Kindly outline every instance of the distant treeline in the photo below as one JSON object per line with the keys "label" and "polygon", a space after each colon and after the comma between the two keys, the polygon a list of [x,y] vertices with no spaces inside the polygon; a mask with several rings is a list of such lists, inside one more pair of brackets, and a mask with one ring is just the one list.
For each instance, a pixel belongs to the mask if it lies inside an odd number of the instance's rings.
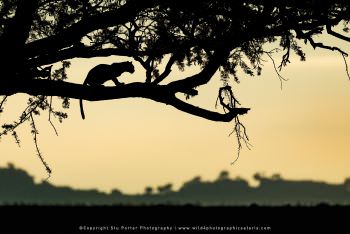
{"label": "distant treeline", "polygon": [[33,177],[29,175],[26,171],[16,168],[11,163],[6,168],[0,168],[0,204],[27,204],[50,205],[121,205],[183,205],[188,204],[210,206],[238,206],[255,204],[260,205],[314,205],[324,203],[335,205],[350,205],[350,178],[346,179],[343,184],[330,184],[323,182],[305,180],[301,181],[295,181],[282,179],[278,174],[271,177],[267,177],[257,174],[253,177],[260,183],[257,187],[251,187],[246,180],[239,178],[233,179],[229,178],[229,173],[226,171],[221,172],[215,181],[202,181],[200,177],[196,177],[182,185],[179,190],[173,191],[171,183],[156,188],[146,187],[144,194],[127,195],[114,188],[111,193],[106,193],[95,190],[80,190],[67,187],[55,186],[47,182],[35,183]]}

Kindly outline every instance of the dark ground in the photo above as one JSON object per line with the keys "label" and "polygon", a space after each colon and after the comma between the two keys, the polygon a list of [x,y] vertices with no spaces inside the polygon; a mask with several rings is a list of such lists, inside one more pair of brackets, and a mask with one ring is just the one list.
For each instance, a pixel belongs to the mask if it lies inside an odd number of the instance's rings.
{"label": "dark ground", "polygon": [[[241,207],[213,207],[177,206],[154,206],[144,207],[122,206],[52,206],[0,206],[1,215],[0,222],[0,233],[114,233],[143,231],[153,233],[158,233],[165,229],[170,229],[188,233],[193,231],[207,233],[210,228],[217,233],[227,232],[238,233],[307,233],[350,233],[350,220],[349,215],[350,207],[320,205],[315,207],[263,207],[259,206]],[[269,230],[253,230],[268,226]]]}

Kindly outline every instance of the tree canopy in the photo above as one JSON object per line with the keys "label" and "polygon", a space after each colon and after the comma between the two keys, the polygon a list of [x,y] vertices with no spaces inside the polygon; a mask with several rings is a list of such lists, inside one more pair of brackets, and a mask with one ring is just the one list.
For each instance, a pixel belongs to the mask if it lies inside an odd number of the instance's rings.
{"label": "tree canopy", "polygon": [[[245,128],[238,119],[239,115],[246,114],[250,109],[241,107],[230,86],[230,80],[240,82],[236,71],[241,70],[248,75],[260,75],[262,71],[262,56],[267,55],[272,59],[273,54],[277,49],[285,51],[281,62],[274,64],[277,72],[289,63],[290,53],[296,53],[303,61],[306,56],[299,45],[307,44],[315,48],[327,49],[339,52],[344,58],[348,55],[340,48],[317,41],[314,37],[321,34],[328,34],[333,37],[350,42],[350,37],[346,36],[350,15],[350,5],[348,1],[342,0],[197,0],[190,1],[177,0],[30,0],[1,0],[0,5],[0,41],[1,61],[0,95],[4,96],[0,104],[0,113],[4,111],[4,105],[8,97],[20,93],[30,94],[28,105],[17,121],[3,125],[1,135],[12,134],[19,144],[16,128],[26,121],[30,121],[35,144],[37,132],[35,117],[45,110],[61,120],[67,118],[67,114],[51,106],[52,96],[62,98],[63,108],[69,108],[70,98],[94,101],[137,97],[144,98],[170,105],[181,111],[210,120],[228,122],[235,120],[235,131],[238,138],[246,140]],[[110,55],[128,57],[144,68],[143,82],[131,82],[124,85],[112,87],[101,87],[86,86],[69,82],[66,71],[72,58],[85,58],[106,57]],[[187,99],[200,94],[197,88],[208,83],[219,70],[223,85],[218,91],[218,105],[223,108],[223,112],[210,110],[193,105],[178,97],[178,93],[185,95]],[[202,69],[196,74],[186,77],[177,77],[175,81],[169,78],[174,69],[182,70],[192,66],[198,66]],[[263,46],[269,43],[273,43],[278,47],[274,50],[266,51]],[[343,27],[343,33],[333,29],[340,23]],[[38,155],[49,170],[38,149]]]}

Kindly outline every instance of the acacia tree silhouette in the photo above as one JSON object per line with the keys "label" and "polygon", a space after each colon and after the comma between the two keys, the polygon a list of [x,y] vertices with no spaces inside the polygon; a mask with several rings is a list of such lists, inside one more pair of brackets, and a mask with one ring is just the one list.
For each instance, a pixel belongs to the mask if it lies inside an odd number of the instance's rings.
{"label": "acacia tree silhouette", "polygon": [[[347,0],[287,0],[283,1],[271,0],[194,0],[190,2],[182,0],[173,1],[169,0],[116,0],[112,1],[94,0],[3,0],[0,4],[0,36],[1,64],[0,95],[5,96],[0,103],[1,113],[9,96],[20,93],[30,94],[28,105],[17,121],[2,126],[3,130],[1,135],[11,134],[20,143],[16,130],[22,123],[30,121],[36,147],[38,131],[35,124],[36,118],[42,111],[48,111],[50,124],[52,115],[61,121],[68,116],[65,112],[56,110],[52,105],[52,97],[56,96],[63,99],[63,108],[69,108],[69,98],[93,101],[137,97],[145,98],[170,105],[184,112],[214,121],[234,122],[235,126],[234,131],[239,141],[239,148],[247,138],[244,127],[237,116],[248,113],[249,108],[241,108],[229,85],[231,76],[238,83],[237,69],[241,69],[248,75],[259,75],[261,71],[262,56],[266,54],[272,58],[273,51],[264,51],[263,44],[279,41],[279,48],[286,51],[278,68],[275,64],[276,71],[287,65],[292,50],[304,60],[305,56],[298,43],[308,43],[314,48],[321,48],[340,52],[344,59],[347,55],[342,49],[314,41],[314,36],[324,33],[349,42],[350,38],[334,31],[332,27],[344,22],[344,32],[348,30],[350,7]],[[89,58],[110,56],[111,55],[131,57],[145,69],[144,82],[135,82],[115,87],[90,87],[68,82],[66,71],[72,58]],[[218,94],[218,105],[222,105],[223,113],[195,106],[178,98],[177,93],[185,94],[188,99],[199,94],[197,88],[207,84],[218,70],[221,74],[223,85]],[[169,75],[176,65],[182,71],[185,67],[199,65],[202,71],[194,75],[169,81]],[[50,174],[50,169],[46,163],[37,147],[37,153]],[[51,65],[61,63],[61,68],[52,69]],[[165,69],[160,70],[160,64],[165,64]]]}

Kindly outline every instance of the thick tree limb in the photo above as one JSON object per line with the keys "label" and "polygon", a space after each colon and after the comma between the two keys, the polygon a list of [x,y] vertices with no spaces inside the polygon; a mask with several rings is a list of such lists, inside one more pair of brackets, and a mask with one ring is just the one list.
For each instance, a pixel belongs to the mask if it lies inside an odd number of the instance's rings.
{"label": "thick tree limb", "polygon": [[1,55],[3,58],[0,65],[2,74],[6,77],[7,76],[12,76],[14,73],[14,64],[16,64],[16,68],[21,71],[23,71],[25,67],[25,59],[23,55],[23,51],[24,45],[29,35],[30,30],[34,17],[39,0],[21,0],[17,2],[17,7],[15,15],[13,19],[9,20],[9,22],[0,38],[0,47]]}
{"label": "thick tree limb", "polygon": [[4,32],[1,36],[0,42],[2,46],[18,46],[17,50],[21,49],[28,37],[29,33],[34,18],[35,10],[36,12],[39,0],[20,0],[17,4],[17,9],[14,17],[5,28]]}
{"label": "thick tree limb", "polygon": [[247,113],[249,109],[247,108],[234,108],[230,112],[223,114],[207,110],[187,103],[176,98],[174,92],[165,85],[157,85],[141,83],[132,83],[115,87],[93,87],[61,81],[56,81],[40,79],[35,79],[33,80],[26,80],[19,82],[14,80],[6,81],[0,81],[0,95],[7,95],[9,96],[18,93],[25,93],[30,95],[61,96],[77,99],[82,99],[92,101],[96,101],[127,98],[145,98],[169,105],[190,114],[210,120],[228,122],[238,115]]}
{"label": "thick tree limb", "polygon": [[124,48],[111,48],[97,49],[93,47],[88,47],[80,43],[77,44],[71,47],[56,51],[45,54],[40,55],[33,58],[30,58],[29,62],[31,66],[41,66],[58,62],[65,60],[76,58],[83,58],[106,57],[114,55],[117,56],[122,56],[133,57],[136,61],[140,62],[143,67],[145,67],[145,62],[140,58],[143,56],[148,56],[155,57],[164,55],[172,52],[174,47],[180,50],[189,50],[195,43],[195,41],[186,41],[181,43],[181,45],[172,46],[160,48],[155,48],[137,51],[131,50]]}
{"label": "thick tree limb", "polygon": [[82,44],[79,48],[79,46],[66,49],[50,54],[46,54],[33,59],[29,60],[31,62],[29,62],[31,66],[41,66],[54,63],[57,62],[74,58],[86,58],[103,57],[114,56],[112,55],[121,56],[133,57],[134,55],[132,52],[126,49],[122,49],[112,48],[95,50],[95,49],[87,47],[84,47]]}
{"label": "thick tree limb", "polygon": [[227,113],[223,114],[216,112],[211,111],[195,106],[192,105],[174,97],[172,97],[169,102],[168,104],[169,104],[182,111],[194,115],[210,120],[214,121],[229,122],[233,119],[238,115],[242,115],[247,113],[250,109],[248,108],[232,108],[230,109],[232,110]]}

